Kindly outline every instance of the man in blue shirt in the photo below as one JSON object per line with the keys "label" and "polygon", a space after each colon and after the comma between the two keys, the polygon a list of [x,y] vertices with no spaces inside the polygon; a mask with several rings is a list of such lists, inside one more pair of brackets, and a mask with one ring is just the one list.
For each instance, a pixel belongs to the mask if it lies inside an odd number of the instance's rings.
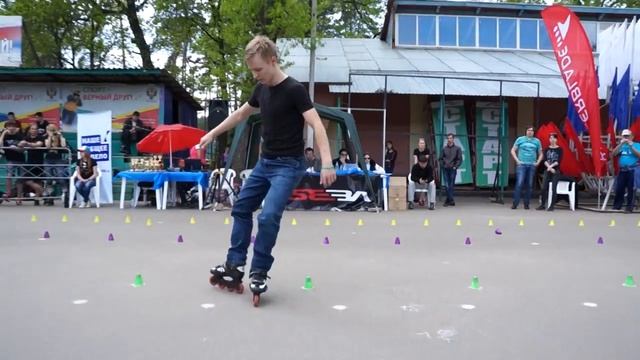
{"label": "man in blue shirt", "polygon": [[640,143],[633,143],[633,135],[629,129],[622,130],[622,138],[619,143],[613,151],[614,156],[619,156],[619,172],[616,178],[616,190],[613,208],[615,210],[621,210],[624,198],[625,190],[627,194],[627,204],[624,212],[631,213],[633,209],[634,191],[634,174],[635,168],[639,165],[640,153]]}
{"label": "man in blue shirt", "polygon": [[534,175],[536,167],[539,165],[543,158],[542,148],[541,143],[538,139],[534,137],[534,128],[530,126],[526,130],[526,135],[517,138],[511,150],[511,154],[517,164],[516,169],[516,184],[514,193],[512,209],[517,209],[519,204],[523,184],[525,193],[523,198],[524,208],[528,210],[530,201]]}

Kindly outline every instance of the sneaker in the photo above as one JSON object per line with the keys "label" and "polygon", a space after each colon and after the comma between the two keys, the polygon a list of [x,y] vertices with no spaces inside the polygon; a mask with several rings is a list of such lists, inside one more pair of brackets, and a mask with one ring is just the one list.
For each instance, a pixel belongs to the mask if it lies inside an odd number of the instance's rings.
{"label": "sneaker", "polygon": [[632,213],[633,211],[633,209],[631,208],[625,208],[624,212],[627,213]]}
{"label": "sneaker", "polygon": [[515,204],[514,203],[511,207],[511,209],[517,209],[518,206]]}
{"label": "sneaker", "polygon": [[541,210],[545,210],[545,206],[544,205],[541,205],[535,209],[539,211]]}
{"label": "sneaker", "polygon": [[79,208],[85,208],[86,205],[84,201],[82,201],[78,207]]}
{"label": "sneaker", "polygon": [[89,201],[87,201],[85,205],[85,208],[90,208],[91,206],[91,202]]}
{"label": "sneaker", "polygon": [[435,205],[434,203],[430,203],[429,206],[429,210],[435,210]]}
{"label": "sneaker", "polygon": [[443,203],[443,207],[447,207],[451,204],[447,201],[446,201]]}
{"label": "sneaker", "polygon": [[413,202],[409,202],[408,204],[408,208],[410,209],[414,209],[414,204]]}
{"label": "sneaker", "polygon": [[449,202],[449,206],[455,206],[455,202],[454,201],[450,201],[452,202]]}
{"label": "sneaker", "polygon": [[525,210],[529,210],[530,208],[528,204],[525,204],[524,207]]}

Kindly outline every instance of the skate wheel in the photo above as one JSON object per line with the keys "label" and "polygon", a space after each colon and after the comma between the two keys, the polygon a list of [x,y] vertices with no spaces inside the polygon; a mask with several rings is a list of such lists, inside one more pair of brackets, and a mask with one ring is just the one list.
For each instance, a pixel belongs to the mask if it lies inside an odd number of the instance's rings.
{"label": "skate wheel", "polygon": [[227,290],[228,292],[232,292],[236,290],[232,287],[228,287]]}
{"label": "skate wheel", "polygon": [[254,307],[258,307],[260,302],[260,295],[258,294],[254,294],[253,297],[253,303]]}
{"label": "skate wheel", "polygon": [[215,285],[219,283],[217,281],[215,277],[216,276],[211,276],[209,280],[209,281],[212,286],[217,286]]}
{"label": "skate wheel", "polygon": [[235,289],[236,293],[241,294],[244,292],[244,288],[243,284],[239,284],[237,288]]}
{"label": "skate wheel", "polygon": [[221,289],[225,289],[225,287],[226,287],[224,283],[221,282],[217,284],[218,288]]}

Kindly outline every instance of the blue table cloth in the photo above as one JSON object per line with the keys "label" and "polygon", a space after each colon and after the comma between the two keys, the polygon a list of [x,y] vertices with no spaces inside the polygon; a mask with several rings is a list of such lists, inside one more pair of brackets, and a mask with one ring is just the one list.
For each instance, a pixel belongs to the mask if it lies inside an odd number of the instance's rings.
{"label": "blue table cloth", "polygon": [[195,182],[201,185],[206,190],[208,183],[208,177],[206,172],[185,172],[163,171],[120,171],[114,178],[124,178],[128,180],[139,182],[143,181],[146,182],[152,182],[154,190],[163,188],[165,181],[186,182]]}
{"label": "blue table cloth", "polygon": [[208,185],[208,174],[204,172],[165,172],[160,176],[164,177],[162,181],[179,182],[194,182],[201,185],[203,189],[207,189]]}

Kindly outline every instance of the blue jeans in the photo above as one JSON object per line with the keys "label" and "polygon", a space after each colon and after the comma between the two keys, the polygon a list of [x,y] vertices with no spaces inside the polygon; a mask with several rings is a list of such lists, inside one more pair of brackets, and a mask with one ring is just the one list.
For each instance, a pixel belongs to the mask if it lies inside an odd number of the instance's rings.
{"label": "blue jeans", "polygon": [[517,207],[520,202],[521,193],[524,185],[524,194],[523,201],[525,206],[529,206],[531,195],[532,190],[533,180],[535,173],[536,166],[533,164],[524,164],[516,166],[516,184],[513,199],[513,205]]}
{"label": "blue jeans", "polygon": [[234,203],[231,215],[235,218],[231,235],[231,246],[228,251],[227,262],[230,266],[238,266],[246,264],[247,252],[250,243],[253,224],[253,212],[257,211],[264,198],[264,205],[262,211],[258,217],[258,229],[253,250],[254,254],[251,265],[251,272],[267,272],[271,269],[274,259],[271,253],[276,241],[283,212],[294,189],[299,183],[305,172],[305,166],[304,157],[281,157],[274,159],[268,159],[261,157],[240,191],[238,200]]}
{"label": "blue jeans", "polygon": [[89,197],[91,189],[96,186],[96,182],[95,179],[91,179],[93,180],[86,181],[82,181],[78,180],[75,182],[75,186],[78,192],[82,197],[85,203],[89,201]]}
{"label": "blue jeans", "polygon": [[444,177],[447,193],[447,197],[446,201],[450,203],[455,201],[454,200],[454,191],[455,181],[457,173],[457,170],[452,168],[444,168]]}
{"label": "blue jeans", "polygon": [[623,204],[625,191],[627,195],[627,202],[626,206],[627,210],[633,210],[634,192],[634,169],[621,169],[615,180],[616,189],[613,207],[613,209],[621,210]]}

